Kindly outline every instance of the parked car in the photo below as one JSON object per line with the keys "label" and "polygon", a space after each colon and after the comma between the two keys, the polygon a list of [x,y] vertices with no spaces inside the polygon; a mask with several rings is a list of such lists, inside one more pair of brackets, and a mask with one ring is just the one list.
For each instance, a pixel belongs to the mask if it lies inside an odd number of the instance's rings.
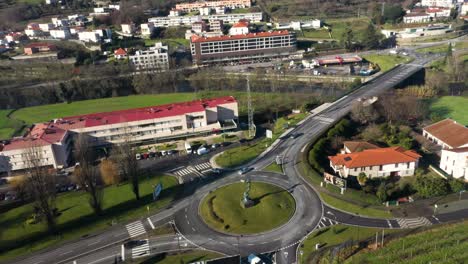
{"label": "parked car", "polygon": [[199,155],[203,155],[208,153],[209,151],[209,149],[203,146],[197,149],[197,154]]}
{"label": "parked car", "polygon": [[299,135],[295,133],[291,133],[290,136],[291,139],[294,139],[298,137]]}
{"label": "parked car", "polygon": [[252,170],[254,169],[249,167],[248,167],[245,167],[241,168],[238,172],[239,175],[243,175],[251,171]]}
{"label": "parked car", "polygon": [[167,150],[167,155],[175,155],[177,152],[177,150],[169,150],[168,152]]}
{"label": "parked car", "polygon": [[149,152],[149,158],[153,158],[157,155],[156,154],[155,152]]}
{"label": "parked car", "polygon": [[141,158],[141,154],[137,153],[136,156],[136,160],[140,160]]}
{"label": "parked car", "polygon": [[164,156],[165,156],[167,155],[167,151],[163,150],[162,152],[161,150],[161,155]]}
{"label": "parked car", "polygon": [[222,173],[222,169],[218,168],[213,168],[212,171],[213,173],[218,174]]}
{"label": "parked car", "polygon": [[220,144],[216,143],[214,144],[212,144],[211,148],[214,149],[215,149],[221,146]]}
{"label": "parked car", "polygon": [[149,153],[143,153],[142,156],[143,159],[145,159],[149,158]]}

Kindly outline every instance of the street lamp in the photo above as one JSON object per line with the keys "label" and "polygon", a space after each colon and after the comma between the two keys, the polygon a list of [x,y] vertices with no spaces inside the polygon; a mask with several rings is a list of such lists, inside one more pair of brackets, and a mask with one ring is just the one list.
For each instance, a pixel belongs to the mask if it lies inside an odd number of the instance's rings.
{"label": "street lamp", "polygon": [[434,214],[435,216],[438,206],[437,204],[434,204]]}

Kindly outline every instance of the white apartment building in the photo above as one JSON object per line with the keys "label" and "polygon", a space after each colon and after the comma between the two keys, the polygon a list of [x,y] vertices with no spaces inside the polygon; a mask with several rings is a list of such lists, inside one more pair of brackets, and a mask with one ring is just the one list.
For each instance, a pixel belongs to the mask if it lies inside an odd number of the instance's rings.
{"label": "white apartment building", "polygon": [[199,33],[207,31],[207,27],[206,22],[202,21],[200,22],[196,22],[192,24],[192,31],[196,33]]}
{"label": "white apartment building", "polygon": [[455,1],[453,0],[421,0],[421,6],[430,7],[445,7],[450,8],[454,7]]}
{"label": "white apartment building", "polygon": [[213,9],[215,9],[215,13],[218,14],[225,14],[226,12],[226,7],[224,6],[218,6]]}
{"label": "white apartment building", "polygon": [[127,34],[133,34],[135,31],[135,25],[132,23],[128,23],[130,24],[121,24],[122,33]]}
{"label": "white apartment building", "polygon": [[155,43],[155,47],[151,47],[147,50],[140,50],[136,51],[135,55],[130,55],[129,60],[135,67],[138,70],[155,69],[159,69],[164,70],[169,68],[169,61],[168,46],[165,46],[160,43]]}
{"label": "white apartment building", "polygon": [[466,2],[462,4],[461,7],[460,14],[463,15],[468,15],[468,2]]}
{"label": "white apartment building", "polygon": [[84,31],[82,32],[78,32],[78,39],[84,42],[92,42],[97,43],[101,41],[101,37],[98,32],[92,31]]}
{"label": "white apartment building", "polygon": [[430,125],[423,128],[423,136],[427,139],[436,144],[440,146],[444,149],[451,149],[468,147],[468,129],[464,125],[460,124],[455,121],[451,119],[446,119]]}
{"label": "white apartment building", "polygon": [[422,23],[429,22],[431,21],[431,17],[429,14],[425,13],[407,13],[403,18],[403,22],[406,23]]}
{"label": "white apartment building", "polygon": [[223,31],[223,21],[221,20],[210,20],[209,23],[209,27],[210,31]]}
{"label": "white apartment building", "polygon": [[70,133],[67,131],[57,127],[50,123],[46,123],[42,124],[35,124],[27,136],[19,138],[16,138],[0,143],[0,173],[9,173],[13,171],[23,170],[29,168],[28,158],[32,156],[40,159],[40,164],[43,166],[57,168],[65,167],[68,165],[71,151],[71,140]]}
{"label": "white apartment building", "polygon": [[186,26],[190,26],[194,23],[203,21],[201,16],[168,16],[166,17],[153,17],[148,19],[148,23],[153,23],[154,27],[169,27]]}
{"label": "white apartment building", "polygon": [[450,16],[451,10],[450,8],[435,7],[433,8],[427,8],[426,12],[432,19],[447,18]]}
{"label": "white apartment building", "polygon": [[55,28],[55,25],[52,23],[40,23],[42,24],[38,24],[38,25],[41,31],[42,30],[44,32],[49,32],[50,30]]}
{"label": "white apartment building", "polygon": [[43,36],[43,32],[41,30],[37,29],[25,29],[25,35],[31,38],[36,38],[40,36]]}
{"label": "white apartment building", "polygon": [[372,178],[377,177],[398,176],[402,177],[407,176],[412,176],[418,165],[418,161],[421,156],[412,150],[405,150],[400,147],[392,147],[388,148],[366,149],[362,151],[342,154],[338,154],[335,156],[329,156],[330,164],[331,168],[340,176],[346,178],[349,176],[357,176],[361,173],[365,173],[367,177]]}
{"label": "white apartment building", "polygon": [[451,149],[446,149],[442,150],[441,154],[441,158],[439,167],[448,174],[455,178],[463,180],[468,181],[468,147],[461,148]]}
{"label": "white apartment building", "polygon": [[219,14],[214,14],[207,16],[203,16],[203,19],[205,19],[209,21],[214,20],[221,20],[225,23],[227,23],[232,24],[237,22],[240,20],[247,20],[251,23],[257,23],[261,22],[263,18],[262,13],[263,12],[255,12],[253,13],[243,13],[235,14],[237,13]]}
{"label": "white apartment building", "polygon": [[251,7],[251,0],[220,0],[218,1],[200,1],[188,3],[184,3],[176,4],[176,5],[175,9],[184,10],[182,11],[189,12],[197,10],[202,7],[227,7],[232,9],[241,8],[246,8]]}
{"label": "white apartment building", "polygon": [[152,23],[145,23],[140,25],[141,33],[144,37],[150,37],[153,33],[155,29],[154,24]]}
{"label": "white apartment building", "polygon": [[68,26],[69,24],[69,20],[67,19],[54,17],[54,18],[51,19],[52,23],[57,27],[59,27]]}
{"label": "white apartment building", "polygon": [[211,14],[213,9],[210,7],[207,6],[199,8],[199,11],[200,15],[205,16],[207,16]]}
{"label": "white apartment building", "polygon": [[182,10],[175,9],[171,9],[169,12],[169,16],[171,17],[180,16],[184,13],[183,12]]}
{"label": "white apartment building", "polygon": [[51,37],[55,39],[69,39],[71,37],[71,33],[69,29],[68,28],[65,28],[61,29],[53,29],[49,31]]}
{"label": "white apartment building", "polygon": [[92,114],[61,118],[44,124],[36,124],[27,136],[10,140],[0,145],[0,172],[5,173],[25,169],[27,165],[25,153],[32,147],[39,150],[43,161],[43,165],[57,168],[68,166],[72,145],[72,135],[78,133],[86,133],[89,137],[91,144],[97,147],[118,143],[130,138],[133,143],[139,143],[160,141],[199,135],[204,135],[221,132],[237,128],[238,110],[237,100],[233,96],[224,97],[140,108],[109,112]]}

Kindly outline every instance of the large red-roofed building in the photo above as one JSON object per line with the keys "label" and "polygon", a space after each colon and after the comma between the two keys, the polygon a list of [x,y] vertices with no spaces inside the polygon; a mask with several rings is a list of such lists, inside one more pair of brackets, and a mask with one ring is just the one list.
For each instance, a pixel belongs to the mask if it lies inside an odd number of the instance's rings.
{"label": "large red-roofed building", "polygon": [[260,61],[269,60],[275,58],[283,58],[291,56],[296,50],[296,40],[295,36],[286,30],[282,31],[277,31],[253,33],[237,35],[210,37],[200,37],[195,35],[191,37],[191,52],[195,64],[209,64],[250,61]]}
{"label": "large red-roofed building", "polygon": [[331,168],[342,177],[357,176],[361,173],[365,173],[368,178],[394,176],[412,176],[418,165],[418,161],[421,156],[412,150],[405,150],[400,147],[390,147],[388,148],[382,148],[366,149],[362,151],[343,154],[339,154],[334,156],[329,156],[330,164]]}
{"label": "large red-roofed building", "polygon": [[51,166],[55,168],[66,167],[70,158],[70,141],[70,135],[75,135],[79,133],[87,133],[93,146],[103,146],[115,144],[130,139],[134,144],[153,143],[161,141],[220,132],[237,128],[238,106],[236,99],[231,96],[223,97],[140,108],[59,118],[47,123],[35,124],[31,130],[26,136],[6,141],[0,145],[0,173],[26,169],[26,162],[21,162],[28,150],[34,147],[44,148],[44,166]]}

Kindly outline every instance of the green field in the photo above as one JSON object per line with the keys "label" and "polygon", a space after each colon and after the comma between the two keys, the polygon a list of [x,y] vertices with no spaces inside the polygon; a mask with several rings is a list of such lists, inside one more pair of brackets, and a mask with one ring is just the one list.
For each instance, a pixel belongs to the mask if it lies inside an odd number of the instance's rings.
{"label": "green field", "polygon": [[451,118],[464,125],[468,125],[468,97],[456,96],[444,96],[431,103],[430,108],[431,113],[434,113],[441,117],[447,118]]}
{"label": "green field", "polygon": [[398,64],[407,63],[411,61],[412,60],[411,58],[397,55],[388,55],[374,54],[371,54],[363,56],[364,59],[380,66],[382,72],[385,72],[391,69]]}
{"label": "green field", "polygon": [[190,46],[190,41],[186,39],[180,38],[176,38],[170,39],[167,38],[163,39],[146,39],[144,40],[145,46],[149,47],[150,46],[154,46],[154,44],[158,42],[162,42],[164,45],[168,45],[171,47],[176,47],[181,45],[184,46]]}
{"label": "green field", "polygon": [[370,208],[371,207],[365,207],[350,203],[346,201],[339,199],[336,198],[330,195],[323,192],[320,195],[324,202],[329,205],[333,207],[341,209],[354,214],[361,215],[378,218],[391,218],[392,216],[390,212],[382,210]]}
{"label": "green field", "polygon": [[362,32],[364,32],[368,26],[370,21],[368,18],[349,18],[347,19],[339,19],[327,20],[326,23],[330,24],[332,31],[332,37],[335,39],[339,40],[341,39],[343,34],[348,26],[349,25],[353,31],[355,36],[358,40],[362,40],[361,39]]}
{"label": "green field", "polygon": [[270,184],[259,182],[251,182],[250,198],[255,201],[255,205],[249,208],[244,209],[241,205],[241,200],[246,187],[245,183],[234,183],[220,188],[212,192],[204,198],[200,206],[200,215],[208,225],[218,231],[239,234],[253,234],[267,231],[284,224],[291,218],[295,211],[295,201],[288,191],[276,186]]}
{"label": "green field", "polygon": [[297,35],[305,38],[320,39],[329,39],[330,37],[328,30],[324,29],[316,30],[312,29],[302,30],[302,34],[300,33]]}
{"label": "green field", "polygon": [[252,144],[248,144],[225,151],[215,159],[216,162],[219,166],[227,168],[234,168],[246,163],[254,159],[264,151],[283,133],[286,129],[285,125],[292,127],[308,115],[304,113],[302,113],[287,117],[279,118],[275,124],[273,131],[273,139],[264,138]]}
{"label": "green field", "polygon": [[411,264],[424,263],[466,263],[468,256],[468,231],[468,222],[450,225],[446,225],[423,232],[407,236],[403,238],[391,241],[384,247],[375,251],[370,251],[357,254],[348,259],[345,263],[407,263]]}
{"label": "green field", "polygon": [[278,163],[274,162],[272,163],[266,167],[265,166],[264,171],[267,171],[281,173],[282,175],[283,171],[282,166],[277,164]]}
{"label": "green field", "polygon": [[[109,227],[113,221],[121,224],[149,213],[153,213],[176,199],[180,190],[176,178],[169,176],[162,176],[158,175],[141,181],[140,186],[141,199],[137,202],[129,184],[104,188],[103,216],[95,216],[91,208],[88,204],[88,195],[83,192],[70,192],[57,196],[56,205],[61,214],[57,219],[59,236],[47,235],[45,223],[29,225],[25,222],[33,213],[32,204],[27,204],[10,210],[1,214],[0,219],[1,230],[0,237],[0,261],[42,249],[46,247],[62,243],[66,240],[79,238]],[[161,182],[164,188],[160,198],[156,203],[152,201],[153,186]],[[147,213],[147,205],[151,210]]]}
{"label": "green field", "polygon": [[0,110],[0,139],[7,139],[11,137],[17,130],[21,129],[22,125],[22,122],[20,121],[10,119],[6,116],[12,112],[12,110]]}
{"label": "green field", "polygon": [[[311,233],[308,237],[303,243],[300,248],[303,252],[303,256],[300,263],[310,263],[307,261],[310,256],[315,251],[315,245],[319,244],[323,247],[337,245],[349,240],[353,240],[358,241],[363,240],[372,236],[375,236],[376,232],[381,232],[383,229],[348,226],[339,224],[328,228]],[[386,229],[384,233],[391,233],[396,231]],[[357,263],[366,263],[364,262],[354,262]]]}
{"label": "green field", "polygon": [[144,260],[136,263],[143,264],[176,264],[195,263],[199,261],[204,261],[208,260],[222,257],[222,255],[213,252],[197,250],[198,251],[193,251],[183,252],[179,254],[175,253],[170,255],[166,254],[160,254],[150,258]]}

